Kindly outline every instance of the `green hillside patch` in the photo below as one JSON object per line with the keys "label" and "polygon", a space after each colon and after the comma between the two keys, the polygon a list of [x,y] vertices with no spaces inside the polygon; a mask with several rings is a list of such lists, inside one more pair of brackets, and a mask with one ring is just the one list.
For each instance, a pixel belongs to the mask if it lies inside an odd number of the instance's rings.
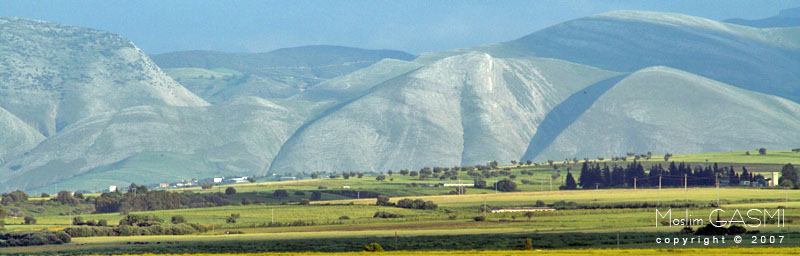
{"label": "green hillside patch", "polygon": [[220,174],[220,170],[215,167],[213,163],[206,162],[201,156],[166,152],[143,152],[113,164],[93,169],[74,177],[55,184],[52,186],[61,187],[84,188],[85,190],[102,191],[112,185],[123,187],[130,186],[130,182],[148,184],[160,180],[168,183],[195,178],[204,178],[213,177]]}
{"label": "green hillside patch", "polygon": [[[800,164],[800,153],[789,150],[779,150],[771,151],[768,149],[766,155],[760,155],[757,149],[749,151],[749,156],[746,151],[719,152],[684,154],[675,154],[669,158],[670,161],[683,162],[736,163],[748,163],[771,164],[784,164],[791,163],[795,165]],[[658,161],[663,161],[663,155],[658,155],[649,160],[644,160],[649,162]]]}

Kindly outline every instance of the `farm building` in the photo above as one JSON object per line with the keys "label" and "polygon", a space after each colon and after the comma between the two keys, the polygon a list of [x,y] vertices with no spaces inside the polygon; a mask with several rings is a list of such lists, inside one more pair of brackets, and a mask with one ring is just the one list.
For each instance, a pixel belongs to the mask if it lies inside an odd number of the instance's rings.
{"label": "farm building", "polygon": [[441,183],[438,185],[445,187],[474,187],[474,183]]}
{"label": "farm building", "polygon": [[232,181],[236,183],[243,183],[248,181],[248,176],[243,176],[239,178],[233,178]]}
{"label": "farm building", "polygon": [[550,207],[516,207],[512,208],[495,208],[491,210],[492,213],[513,212],[534,212],[551,211],[555,211],[555,209]]}
{"label": "farm building", "polygon": [[280,177],[279,180],[282,181],[291,181],[296,180],[296,177],[292,176],[290,177]]}
{"label": "farm building", "polygon": [[213,178],[213,182],[216,183],[220,183],[222,182],[224,178]]}

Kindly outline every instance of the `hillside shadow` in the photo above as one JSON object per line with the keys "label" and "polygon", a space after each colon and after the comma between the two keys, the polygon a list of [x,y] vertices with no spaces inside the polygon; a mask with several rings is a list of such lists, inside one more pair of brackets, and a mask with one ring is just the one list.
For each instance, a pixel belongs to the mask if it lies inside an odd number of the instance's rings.
{"label": "hillside shadow", "polygon": [[575,93],[559,104],[550,111],[539,126],[536,133],[531,140],[522,160],[532,160],[536,157],[555,140],[555,138],[559,135],[589,108],[593,105],[596,100],[617,83],[629,74],[624,74],[600,81],[585,88]]}

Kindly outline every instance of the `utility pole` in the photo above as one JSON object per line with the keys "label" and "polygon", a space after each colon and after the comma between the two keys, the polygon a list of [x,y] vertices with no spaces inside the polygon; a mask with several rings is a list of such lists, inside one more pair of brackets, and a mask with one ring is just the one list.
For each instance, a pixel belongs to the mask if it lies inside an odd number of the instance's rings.
{"label": "utility pole", "polygon": [[596,186],[595,201],[598,201],[599,185],[597,182],[595,185]]}
{"label": "utility pole", "polygon": [[637,177],[633,177],[634,179],[634,190],[638,189],[637,188]]}
{"label": "utility pole", "polygon": [[661,206],[661,202],[660,198],[662,186],[662,174],[659,174],[659,180],[658,197],[658,205]]}
{"label": "utility pole", "polygon": [[688,178],[687,174],[684,174],[684,180],[685,192],[686,196],[685,203],[688,204],[688,187],[687,176]]}
{"label": "utility pole", "polygon": [[717,207],[720,207],[720,199],[719,201],[720,194],[719,190],[720,184],[719,175],[717,172],[716,178],[716,182],[717,198]]}

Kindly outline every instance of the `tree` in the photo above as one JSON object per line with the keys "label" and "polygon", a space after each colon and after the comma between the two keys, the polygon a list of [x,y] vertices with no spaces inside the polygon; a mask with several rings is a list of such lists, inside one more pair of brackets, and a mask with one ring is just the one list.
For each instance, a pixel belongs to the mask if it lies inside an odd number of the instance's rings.
{"label": "tree", "polygon": [[487,182],[485,180],[479,179],[475,179],[474,182],[474,187],[477,188],[485,188],[487,186]]}
{"label": "tree", "polygon": [[510,179],[507,179],[507,178],[497,182],[496,187],[497,190],[505,192],[512,192],[517,190],[517,184],[513,181]]}
{"label": "tree", "polygon": [[44,198],[48,198],[51,196],[47,193],[43,192],[44,193],[41,193],[40,197]]}
{"label": "tree", "polygon": [[300,200],[299,205],[306,205],[310,204],[310,200],[305,198],[304,198]]}
{"label": "tree", "polygon": [[24,219],[24,224],[27,225],[31,225],[36,224],[37,220],[34,217],[30,216],[25,216]]}
{"label": "tree", "polygon": [[24,192],[20,190],[17,190],[10,193],[6,193],[2,194],[2,204],[7,205],[13,203],[19,202],[23,202],[28,200],[28,195]]}
{"label": "tree", "polygon": [[417,171],[412,171],[408,174],[412,177],[415,177],[419,175]]}
{"label": "tree", "polygon": [[273,196],[280,198],[288,197],[289,195],[287,191],[282,189],[278,189],[280,190],[276,190],[273,192]]}
{"label": "tree", "polygon": [[184,216],[180,215],[176,215],[171,217],[171,223],[175,224],[179,224],[184,223],[186,222]]}
{"label": "tree", "polygon": [[319,178],[319,174],[317,173],[312,173],[311,177],[313,178],[311,179],[317,179]]}
{"label": "tree", "polygon": [[378,175],[376,178],[377,181],[382,181],[386,180],[386,176],[384,175]]}
{"label": "tree", "polygon": [[322,193],[319,191],[313,191],[311,196],[311,200],[320,200],[322,197]]}
{"label": "tree", "polygon": [[72,196],[71,192],[65,191],[60,191],[57,196],[57,200],[62,204],[65,204],[76,205],[80,202],[77,199]]}
{"label": "tree", "polygon": [[384,250],[381,246],[381,245],[375,242],[373,242],[364,246],[364,251],[367,252],[383,252]]}
{"label": "tree", "polygon": [[77,217],[74,217],[72,221],[72,225],[83,225],[85,223],[83,217],[79,216],[75,216]]}
{"label": "tree", "polygon": [[533,246],[532,248],[532,240],[531,238],[527,238],[525,239],[524,248],[526,250],[532,250]]}
{"label": "tree", "polygon": [[201,188],[204,189],[211,189],[213,186],[214,185],[210,182],[207,182],[203,183],[203,184]]}
{"label": "tree", "polygon": [[233,195],[237,193],[236,189],[232,187],[229,187],[225,189],[225,194],[228,195]]}
{"label": "tree", "polygon": [[390,169],[391,170],[387,170],[389,171],[387,172],[389,176],[392,176],[393,175],[393,171]]}
{"label": "tree", "polygon": [[534,215],[534,213],[530,211],[526,212],[525,211],[524,215],[529,221]]}
{"label": "tree", "polygon": [[410,172],[406,169],[404,169],[400,171],[400,174],[404,176],[407,175],[409,175]]}
{"label": "tree", "polygon": [[389,202],[390,198],[386,196],[382,195],[380,195],[377,197],[376,204],[378,206],[392,206],[395,205]]}
{"label": "tree", "polygon": [[563,190],[573,190],[577,188],[577,185],[574,178],[571,173],[571,172],[568,171],[568,173],[566,177],[565,185],[561,186],[560,189]]}
{"label": "tree", "polygon": [[251,183],[255,183],[256,181],[257,180],[253,177],[248,177],[247,180]]}
{"label": "tree", "polygon": [[760,155],[766,155],[767,153],[767,149],[763,147],[761,148],[759,148],[758,151]]}
{"label": "tree", "polygon": [[2,230],[4,226],[4,218],[5,218],[7,214],[5,210],[4,210],[2,206],[0,206],[0,230]]}
{"label": "tree", "polygon": [[794,166],[791,163],[784,165],[781,171],[781,176],[779,179],[779,184],[784,187],[784,181],[788,181],[789,186],[796,186],[793,184],[797,184],[798,180],[798,173]]}

